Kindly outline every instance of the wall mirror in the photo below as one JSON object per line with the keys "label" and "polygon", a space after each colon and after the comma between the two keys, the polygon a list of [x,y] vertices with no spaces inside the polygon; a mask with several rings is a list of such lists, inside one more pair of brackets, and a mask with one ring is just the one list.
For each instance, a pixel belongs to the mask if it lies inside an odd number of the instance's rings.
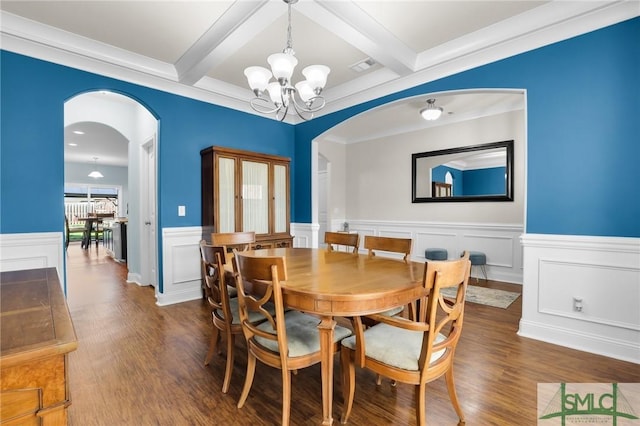
{"label": "wall mirror", "polygon": [[435,202],[499,201],[513,201],[513,140],[505,141],[412,154],[412,203]]}

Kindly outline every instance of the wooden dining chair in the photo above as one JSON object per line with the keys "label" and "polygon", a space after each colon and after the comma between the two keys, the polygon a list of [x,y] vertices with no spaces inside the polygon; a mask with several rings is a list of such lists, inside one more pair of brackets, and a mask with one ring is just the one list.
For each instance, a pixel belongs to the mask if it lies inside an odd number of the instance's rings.
{"label": "wooden dining chair", "polygon": [[[403,255],[402,261],[408,264],[412,245],[412,239],[389,237],[370,236],[366,235],[364,239],[364,248],[367,249],[369,258],[373,258],[378,251],[393,253],[398,253]],[[397,315],[404,311],[404,307],[399,307],[384,312],[381,314],[389,316]],[[412,304],[409,307],[409,316],[413,315],[416,307]],[[370,324],[372,320],[365,320],[366,325]]]}
{"label": "wooden dining chair", "polygon": [[[421,301],[424,306],[417,321],[396,317],[376,315],[375,319],[380,323],[366,329],[354,327],[355,335],[342,341],[341,350],[342,385],[344,400],[344,410],[342,414],[341,422],[346,423],[352,411],[355,392],[355,365],[369,369],[378,374],[399,382],[415,385],[416,424],[422,426],[426,424],[426,384],[444,375],[452,405],[459,418],[460,424],[464,424],[465,420],[457,395],[454,382],[453,365],[455,350],[462,331],[466,290],[469,278],[471,264],[467,255],[461,259],[448,261],[429,261],[425,263],[423,284],[428,293]],[[445,288],[456,288],[455,298],[445,297],[440,291]]]}
{"label": "wooden dining chair", "polygon": [[227,253],[234,249],[241,251],[245,251],[250,250],[256,241],[255,232],[252,231],[248,232],[240,232],[218,233],[211,233],[211,244],[217,246],[224,246]]}
{"label": "wooden dining chair", "polygon": [[343,246],[352,247],[352,251],[354,254],[358,253],[359,239],[359,233],[349,233],[329,232],[325,232],[324,236],[324,240],[327,245],[327,251],[334,251],[334,246],[343,245]]}
{"label": "wooden dining chair", "polygon": [[[285,310],[280,280],[287,280],[286,261],[284,257],[251,256],[234,250],[234,267],[239,304],[241,322],[248,349],[247,370],[244,386],[238,404],[238,408],[243,407],[250,391],[254,377],[257,359],[268,366],[280,369],[282,373],[282,426],[290,425],[291,386],[291,372],[317,364],[321,361],[320,340],[318,325],[320,320],[316,317],[293,310]],[[350,330],[336,325],[334,332],[333,351],[337,352],[339,348],[339,341],[352,334]],[[259,313],[266,320],[258,325],[251,321],[250,313]],[[275,305],[275,315],[268,312],[263,306],[271,299]]]}
{"label": "wooden dining chair", "polygon": [[[222,392],[228,393],[234,362],[234,354],[235,336],[242,334],[237,298],[230,297],[224,271],[225,247],[209,245],[203,239],[200,244],[203,271],[205,283],[205,296],[211,308],[213,328],[209,348],[203,364],[209,365],[221,339],[221,332],[225,339],[226,345],[226,364]],[[253,314],[249,316],[249,321],[262,321],[262,316]],[[274,313],[272,305],[269,310]]]}
{"label": "wooden dining chair", "polygon": [[411,253],[412,243],[412,239],[408,238],[383,237],[375,236],[370,236],[366,235],[364,239],[364,248],[368,250],[368,255],[370,258],[376,255],[376,251],[379,251],[403,254],[403,259],[407,264],[409,261],[409,257]]}

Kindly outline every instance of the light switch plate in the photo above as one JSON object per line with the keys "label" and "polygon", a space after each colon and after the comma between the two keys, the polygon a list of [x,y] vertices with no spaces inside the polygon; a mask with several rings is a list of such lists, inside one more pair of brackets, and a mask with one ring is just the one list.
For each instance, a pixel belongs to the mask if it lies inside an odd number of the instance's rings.
{"label": "light switch plate", "polygon": [[178,216],[185,216],[186,214],[186,207],[182,205],[181,205],[179,206],[178,207]]}

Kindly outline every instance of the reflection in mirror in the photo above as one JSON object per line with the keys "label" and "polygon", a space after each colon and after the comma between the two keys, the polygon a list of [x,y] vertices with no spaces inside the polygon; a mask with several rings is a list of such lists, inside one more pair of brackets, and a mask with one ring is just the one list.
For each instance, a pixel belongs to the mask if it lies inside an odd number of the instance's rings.
{"label": "reflection in mirror", "polygon": [[412,154],[412,202],[473,201],[513,201],[513,141],[507,141]]}

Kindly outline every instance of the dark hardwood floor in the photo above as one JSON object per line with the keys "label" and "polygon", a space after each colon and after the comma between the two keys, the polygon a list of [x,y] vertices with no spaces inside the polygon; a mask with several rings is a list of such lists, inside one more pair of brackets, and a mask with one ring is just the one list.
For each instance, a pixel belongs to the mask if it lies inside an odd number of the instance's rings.
{"label": "dark hardwood floor", "polygon": [[[68,249],[67,260],[68,302],[80,346],[69,358],[69,376],[72,404],[69,409],[70,424],[75,426],[106,425],[277,425],[281,417],[281,378],[279,372],[258,363],[254,384],[244,409],[237,409],[236,404],[242,388],[246,362],[245,344],[238,338],[235,365],[229,394],[221,394],[225,358],[216,355],[208,367],[203,365],[210,334],[210,316],[206,305],[199,300],[163,307],[155,306],[154,289],[126,283],[126,267],[105,256],[103,247],[83,251],[78,243],[72,243]],[[521,312],[520,298],[506,310],[467,302],[463,334],[457,350],[455,366],[458,394],[469,425],[536,425],[537,384],[565,382],[640,382],[640,366],[633,364],[516,336]],[[387,380],[378,388],[371,373],[359,369],[351,425],[414,425],[414,402],[412,386],[400,384],[393,388]],[[316,366],[301,371],[292,378],[292,425],[318,425],[321,420],[320,367]],[[449,401],[444,379],[429,384],[427,398],[427,422],[431,425],[456,425],[457,419]],[[342,404],[341,389],[339,381],[339,357],[335,357],[334,420],[338,425]],[[489,281],[491,287],[519,291],[521,286]]]}

